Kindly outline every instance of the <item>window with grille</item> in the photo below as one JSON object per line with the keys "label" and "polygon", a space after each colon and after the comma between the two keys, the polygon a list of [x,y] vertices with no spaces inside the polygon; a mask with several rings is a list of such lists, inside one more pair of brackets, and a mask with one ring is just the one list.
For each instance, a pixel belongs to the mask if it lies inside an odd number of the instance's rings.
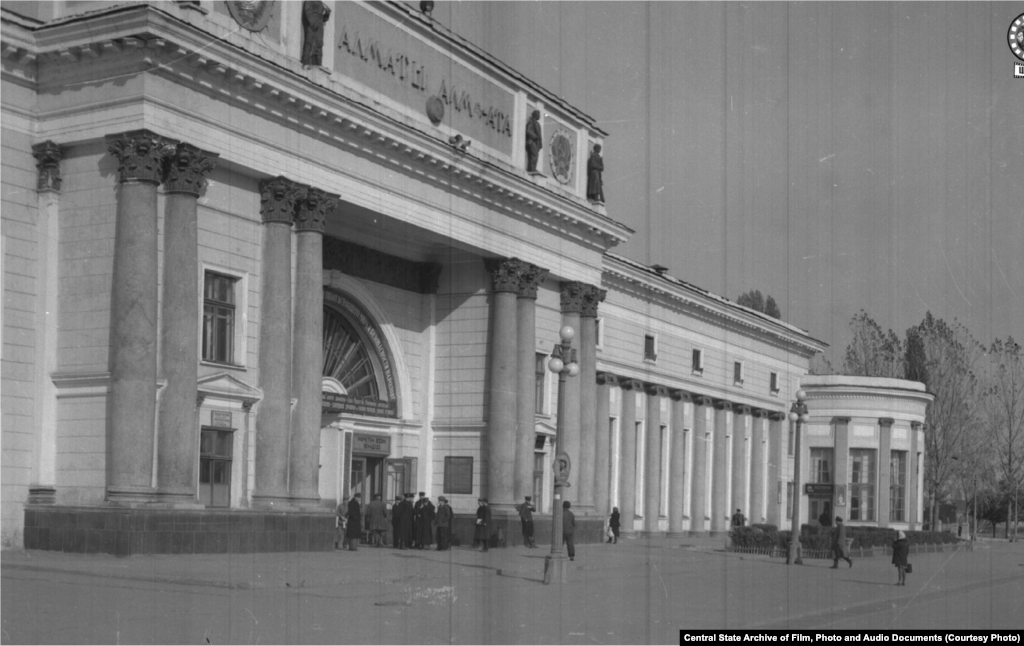
{"label": "window with grille", "polygon": [[201,432],[200,451],[199,498],[201,503],[210,507],[230,507],[230,491],[233,445],[233,431],[203,428]]}
{"label": "window with grille", "polygon": [[234,363],[234,342],[236,311],[236,297],[235,292],[236,278],[206,271],[204,282],[204,303],[202,349],[202,360],[221,363]]}
{"label": "window with grille", "polygon": [[907,451],[892,451],[890,455],[890,521],[901,522],[906,521],[906,483]]}
{"label": "window with grille", "polygon": [[875,512],[875,451],[871,449],[851,449],[849,461],[849,491],[850,521],[873,521]]}
{"label": "window with grille", "polygon": [[544,414],[546,409],[545,406],[546,362],[547,356],[542,353],[536,353],[535,358],[535,413],[540,414]]}

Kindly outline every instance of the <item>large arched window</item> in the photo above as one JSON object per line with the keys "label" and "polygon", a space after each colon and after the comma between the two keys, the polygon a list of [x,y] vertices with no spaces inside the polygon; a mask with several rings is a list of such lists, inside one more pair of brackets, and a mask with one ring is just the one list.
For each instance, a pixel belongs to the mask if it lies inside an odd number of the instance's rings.
{"label": "large arched window", "polygon": [[374,363],[374,359],[366,341],[344,315],[329,306],[324,306],[324,358],[323,375],[337,380],[347,396],[360,399],[379,399],[380,388],[377,377],[378,370]]}

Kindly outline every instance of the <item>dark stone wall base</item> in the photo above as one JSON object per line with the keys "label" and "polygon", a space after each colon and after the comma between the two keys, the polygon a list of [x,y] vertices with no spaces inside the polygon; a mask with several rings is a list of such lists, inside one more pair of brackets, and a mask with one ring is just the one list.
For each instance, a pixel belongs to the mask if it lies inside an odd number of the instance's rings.
{"label": "dark stone wall base", "polygon": [[[518,516],[500,516],[494,515],[490,531],[492,547],[511,547],[524,545],[521,522]],[[576,516],[575,544],[591,544],[603,542],[604,517],[586,517]],[[465,546],[473,546],[476,515],[456,515],[452,527],[453,544]],[[534,514],[534,540],[537,545],[551,545],[551,517]]]}
{"label": "dark stone wall base", "polygon": [[197,510],[103,507],[27,506],[25,510],[24,547],[28,549],[82,553],[102,553],[124,556],[140,554],[183,554],[306,551],[329,551],[334,549],[335,519],[331,512],[279,512],[236,510]]}

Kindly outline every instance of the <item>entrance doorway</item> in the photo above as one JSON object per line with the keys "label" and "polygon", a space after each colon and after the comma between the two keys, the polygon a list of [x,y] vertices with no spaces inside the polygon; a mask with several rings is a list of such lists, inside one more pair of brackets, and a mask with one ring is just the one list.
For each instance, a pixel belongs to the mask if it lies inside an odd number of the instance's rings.
{"label": "entrance doorway", "polygon": [[350,491],[353,496],[357,493],[361,494],[361,498],[365,503],[372,500],[374,495],[384,493],[384,458],[353,456],[351,463]]}
{"label": "entrance doorway", "polygon": [[813,523],[818,521],[820,525],[819,517],[824,513],[828,519],[831,526],[832,520],[832,496],[809,495],[809,521]]}

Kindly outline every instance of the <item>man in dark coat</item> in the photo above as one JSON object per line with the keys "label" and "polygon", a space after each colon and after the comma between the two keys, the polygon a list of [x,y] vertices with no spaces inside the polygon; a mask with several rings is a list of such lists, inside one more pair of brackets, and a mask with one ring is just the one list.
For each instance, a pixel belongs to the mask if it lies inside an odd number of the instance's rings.
{"label": "man in dark coat", "polygon": [[531,114],[526,127],[526,138],[527,168],[528,172],[533,173],[537,172],[537,166],[539,154],[542,147],[542,130],[540,122],[540,110],[534,110]]}
{"label": "man in dark coat", "polygon": [[410,547],[412,543],[413,515],[412,493],[406,493],[403,501],[397,505],[400,516],[398,522],[398,534],[396,539],[396,543],[400,549],[406,549]]}
{"label": "man in dark coat", "polygon": [[380,494],[375,494],[372,501],[367,506],[367,529],[371,534],[372,544],[377,547],[382,547],[383,543],[383,536],[387,529],[388,523],[388,515],[386,507]]}
{"label": "man in dark coat", "polygon": [[609,528],[614,535],[608,539],[607,543],[617,543],[620,527],[620,513],[617,507],[613,507],[609,520]]}
{"label": "man in dark coat", "polygon": [[433,525],[435,518],[435,508],[429,497],[424,496],[420,507],[419,520],[420,524],[419,529],[420,532],[418,540],[419,549],[423,549],[432,545],[433,541],[432,535],[433,531]]}
{"label": "man in dark coat", "polygon": [[593,148],[587,163],[587,197],[589,201],[604,203],[603,186],[603,159],[601,155],[602,145],[596,144]]}
{"label": "man in dark coat", "polygon": [[834,562],[832,569],[837,569],[839,560],[843,559],[847,561],[851,569],[852,567],[852,561],[847,553],[845,526],[841,517],[837,516],[835,519],[835,528],[833,531],[832,550]]}
{"label": "man in dark coat", "polygon": [[449,549],[450,545],[450,538],[451,526],[453,518],[453,512],[446,497],[440,496],[436,514],[437,536],[437,551],[443,551]]}
{"label": "man in dark coat", "polygon": [[742,513],[740,509],[736,509],[736,511],[732,518],[731,522],[733,527],[743,527],[745,524],[745,517]]}
{"label": "man in dark coat", "polygon": [[417,548],[422,548],[420,541],[422,530],[422,524],[421,513],[426,497],[425,492],[419,492],[419,498],[415,503],[413,507],[412,543],[412,547]]}
{"label": "man in dark coat", "polygon": [[399,548],[399,531],[400,505],[402,501],[402,496],[397,494],[391,506],[391,510],[390,514],[392,531],[391,546],[395,548]]}
{"label": "man in dark coat", "polygon": [[518,512],[521,520],[524,543],[528,548],[536,548],[533,535],[534,531],[532,512],[536,510],[531,501],[531,496],[525,496],[525,502],[518,506]]}
{"label": "man in dark coat", "polygon": [[575,551],[574,539],[575,527],[575,518],[570,509],[571,506],[570,501],[563,501],[562,524],[563,541],[567,546],[567,551],[570,561],[574,561]]}
{"label": "man in dark coat", "polygon": [[492,521],[492,517],[487,498],[480,498],[478,501],[478,509],[476,513],[476,523],[474,539],[474,544],[478,543],[482,543],[482,551],[487,552],[489,548],[490,528]]}
{"label": "man in dark coat", "polygon": [[357,492],[349,502],[346,517],[346,524],[345,537],[348,543],[350,551],[356,551],[358,544],[362,537],[362,515],[361,494]]}

